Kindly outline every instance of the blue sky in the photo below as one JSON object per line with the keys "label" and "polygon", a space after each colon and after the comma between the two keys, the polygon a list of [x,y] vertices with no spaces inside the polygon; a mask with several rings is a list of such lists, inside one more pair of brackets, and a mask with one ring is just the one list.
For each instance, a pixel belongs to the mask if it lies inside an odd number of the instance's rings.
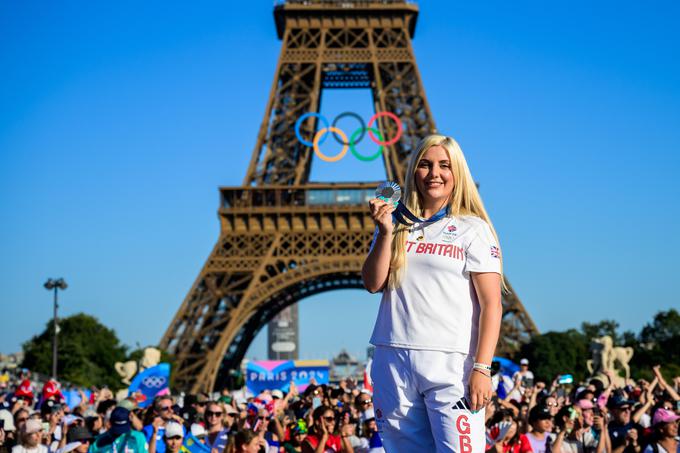
{"label": "blue sky", "polygon": [[[61,314],[85,312],[96,316],[131,346],[157,343],[218,238],[217,187],[242,183],[264,111],[281,43],[276,38],[270,0],[246,2],[59,2],[4,2],[0,7],[0,192],[0,281],[3,321],[0,352],[9,353],[42,329],[51,315],[51,297],[41,284],[49,277],[64,277],[70,285],[61,298]],[[502,241],[507,275],[541,331],[568,329],[588,320],[615,319],[626,329],[639,330],[658,311],[680,305],[673,285],[678,254],[680,142],[680,5],[666,0],[649,5],[633,1],[503,2],[422,1],[414,47],[437,129],[456,138],[463,148]],[[343,347],[363,357],[377,309],[379,297],[348,289],[324,294],[300,302],[302,358],[326,358]],[[377,180],[384,176],[381,166],[347,158],[335,165],[314,160],[312,175],[314,180]],[[369,92],[325,92],[322,111],[330,116],[349,109],[370,117]],[[265,358],[264,330],[248,352],[250,357]]]}

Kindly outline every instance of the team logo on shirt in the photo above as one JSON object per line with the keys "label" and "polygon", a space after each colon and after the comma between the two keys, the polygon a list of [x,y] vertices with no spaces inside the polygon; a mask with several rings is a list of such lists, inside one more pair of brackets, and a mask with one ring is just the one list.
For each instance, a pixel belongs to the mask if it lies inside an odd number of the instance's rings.
{"label": "team logo on shirt", "polygon": [[500,259],[500,249],[497,247],[492,245],[490,248],[490,252],[491,256],[495,258]]}
{"label": "team logo on shirt", "polygon": [[447,227],[447,231],[450,232],[455,232],[457,229],[455,225],[450,225]]}
{"label": "team logo on shirt", "polygon": [[442,234],[442,242],[447,243],[452,243],[457,235],[457,227],[454,225],[448,225],[444,230]]}

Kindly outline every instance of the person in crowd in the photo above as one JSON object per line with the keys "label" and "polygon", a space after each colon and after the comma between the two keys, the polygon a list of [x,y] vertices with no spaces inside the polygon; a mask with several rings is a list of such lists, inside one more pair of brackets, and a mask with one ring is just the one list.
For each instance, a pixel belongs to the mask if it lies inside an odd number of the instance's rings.
{"label": "person in crowd", "polygon": [[17,428],[15,424],[13,415],[9,410],[5,409],[0,409],[0,430],[2,430],[2,441],[1,445],[9,451],[16,443],[16,434]]}
{"label": "person in crowd", "polygon": [[340,434],[335,434],[336,430],[336,415],[332,408],[323,405],[314,409],[312,417],[313,419],[313,424],[302,444],[302,453],[325,453],[328,451],[333,452],[354,453],[353,449],[349,440],[350,433],[347,425],[343,425],[340,430]]}
{"label": "person in crowd", "polygon": [[227,446],[228,440],[229,428],[224,423],[226,412],[224,408],[224,404],[213,401],[209,401],[206,405],[206,409],[204,414],[204,418],[206,426],[207,434],[205,439],[205,443],[209,448],[217,450],[217,453],[222,453]]}
{"label": "person in crowd", "polygon": [[251,430],[242,430],[234,433],[227,448],[227,453],[259,453],[262,448],[267,448],[267,444],[263,436]]}
{"label": "person in crowd", "polygon": [[[183,439],[184,441],[185,431],[181,423],[174,421],[168,421],[163,425],[164,429],[163,434],[163,442],[165,446],[164,450],[168,453],[178,453],[182,447]],[[162,424],[162,419],[159,417],[154,420],[152,424],[153,430],[153,434],[150,438],[148,449],[148,453],[157,453],[157,449],[158,445],[157,440],[157,434]]]}
{"label": "person in crowd", "polygon": [[165,444],[163,438],[166,423],[173,421],[183,424],[183,419],[174,413],[173,404],[173,398],[169,395],[163,395],[155,398],[152,405],[153,409],[150,415],[153,421],[142,428],[148,444],[150,443],[152,434],[156,432],[156,453],[165,453]]}
{"label": "person in crowd", "polygon": [[382,291],[382,298],[371,342],[376,347],[371,368],[371,377],[374,383],[374,409],[386,449],[392,452],[452,449],[454,444],[464,444],[468,450],[480,451],[484,445],[484,408],[492,398],[491,365],[500,330],[501,316],[502,259],[497,237],[459,145],[453,138],[431,134],[422,139],[410,155],[402,203],[419,220],[408,226],[393,223],[393,204],[377,198],[369,201],[370,214],[376,225],[374,239],[362,269],[363,286],[371,293]]}
{"label": "person in crowd", "polygon": [[130,411],[121,407],[116,407],[111,413],[109,419],[110,426],[108,430],[98,437],[89,449],[90,453],[97,453],[101,451],[108,451],[114,449],[118,452],[122,452],[126,449],[137,452],[148,452],[148,445],[143,433],[131,429],[130,415]]}
{"label": "person in crowd", "polygon": [[67,443],[56,451],[56,453],[66,453],[70,452],[81,453],[87,453],[91,444],[93,443],[94,437],[90,431],[83,426],[75,426],[68,429],[66,435]]}
{"label": "person in crowd", "polygon": [[680,442],[678,442],[678,420],[680,420],[680,416],[675,413],[671,410],[664,408],[658,408],[655,412],[652,421],[653,433],[649,443],[642,453],[680,453]]}
{"label": "person in crowd", "polygon": [[[550,412],[550,409],[544,406],[535,406],[529,413],[528,421],[532,431],[527,433],[527,438],[531,446],[531,451],[535,453],[544,453],[552,451],[551,447],[554,442],[556,437],[553,433],[553,417]],[[555,449],[554,451],[559,451]]]}
{"label": "person in crowd", "polygon": [[611,448],[613,453],[630,453],[639,452],[641,448],[639,443],[642,427],[632,420],[631,413],[633,408],[634,402],[625,398],[623,395],[618,394],[611,397],[608,403],[611,413],[611,420],[608,425],[609,436],[611,440]]}
{"label": "person in crowd", "polygon": [[302,444],[305,439],[307,435],[307,424],[301,419],[296,422],[290,423],[288,427],[289,439],[284,442],[283,447],[285,453],[298,453],[302,452]]}
{"label": "person in crowd", "polygon": [[513,399],[517,401],[521,401],[526,391],[534,386],[534,376],[533,372],[529,370],[529,360],[523,357],[520,361],[520,369],[513,374],[512,379],[514,384],[514,388],[510,393],[510,399]]}
{"label": "person in crowd", "polygon": [[47,446],[42,444],[43,440],[47,441],[41,421],[32,419],[28,419],[22,427],[20,434],[19,444],[12,448],[12,453],[48,453],[48,449]]}

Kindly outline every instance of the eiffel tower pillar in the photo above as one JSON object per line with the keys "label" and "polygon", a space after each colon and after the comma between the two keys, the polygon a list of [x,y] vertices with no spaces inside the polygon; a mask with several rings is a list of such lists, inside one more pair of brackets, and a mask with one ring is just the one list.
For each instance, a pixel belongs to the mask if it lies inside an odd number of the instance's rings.
{"label": "eiffel tower pillar", "polygon": [[[309,181],[312,149],[299,141],[295,133],[295,121],[306,112],[319,112],[323,88],[370,88],[375,110],[393,112],[403,122],[403,133],[399,141],[384,148],[383,159],[388,178],[403,183],[407,159],[421,137],[436,130],[421,81],[411,43],[415,30],[418,7],[407,1],[290,0],[276,4],[274,14],[278,36],[283,42],[270,95],[247,172],[242,187],[220,187],[221,201],[219,212],[221,231],[218,241],[161,341],[161,347],[175,356],[174,382],[176,387],[194,392],[222,386],[227,372],[238,367],[255,335],[282,309],[310,295],[341,288],[363,288],[360,272],[374,228],[366,207],[378,182],[341,184],[318,184]],[[505,352],[516,349],[536,328],[515,293],[504,297],[504,318],[499,349]],[[394,137],[397,132],[396,123],[381,116],[376,124],[384,137]],[[317,129],[315,118],[311,117],[301,125],[302,136],[312,137]]]}

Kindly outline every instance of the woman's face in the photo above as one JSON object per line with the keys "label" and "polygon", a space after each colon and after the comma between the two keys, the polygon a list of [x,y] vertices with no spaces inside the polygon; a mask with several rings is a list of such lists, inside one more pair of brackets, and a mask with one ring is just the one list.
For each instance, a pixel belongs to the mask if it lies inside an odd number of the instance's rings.
{"label": "woman's face", "polygon": [[169,438],[166,438],[166,450],[174,453],[179,451],[182,444],[182,437],[177,436]]}
{"label": "woman's face", "polygon": [[256,436],[248,443],[244,445],[243,445],[242,449],[243,453],[258,453],[259,451],[259,440]]}
{"label": "woman's face", "polygon": [[437,145],[429,148],[421,157],[417,165],[415,175],[416,186],[424,205],[430,207],[435,205],[440,207],[447,201],[453,190],[454,184],[453,175],[451,169],[451,163],[447,151],[441,146]]}
{"label": "woman's face", "polygon": [[335,415],[333,411],[329,410],[324,413],[322,419],[318,422],[325,424],[326,429],[329,433],[333,433],[333,432],[335,428]]}
{"label": "woman's face", "polygon": [[508,443],[515,435],[517,431],[517,423],[513,421],[511,426],[508,430],[503,440]]}
{"label": "woman's face", "polygon": [[664,437],[671,438],[675,438],[678,434],[678,421],[674,421],[676,422],[671,422],[664,424],[666,425],[662,427],[662,432],[664,436]]}

